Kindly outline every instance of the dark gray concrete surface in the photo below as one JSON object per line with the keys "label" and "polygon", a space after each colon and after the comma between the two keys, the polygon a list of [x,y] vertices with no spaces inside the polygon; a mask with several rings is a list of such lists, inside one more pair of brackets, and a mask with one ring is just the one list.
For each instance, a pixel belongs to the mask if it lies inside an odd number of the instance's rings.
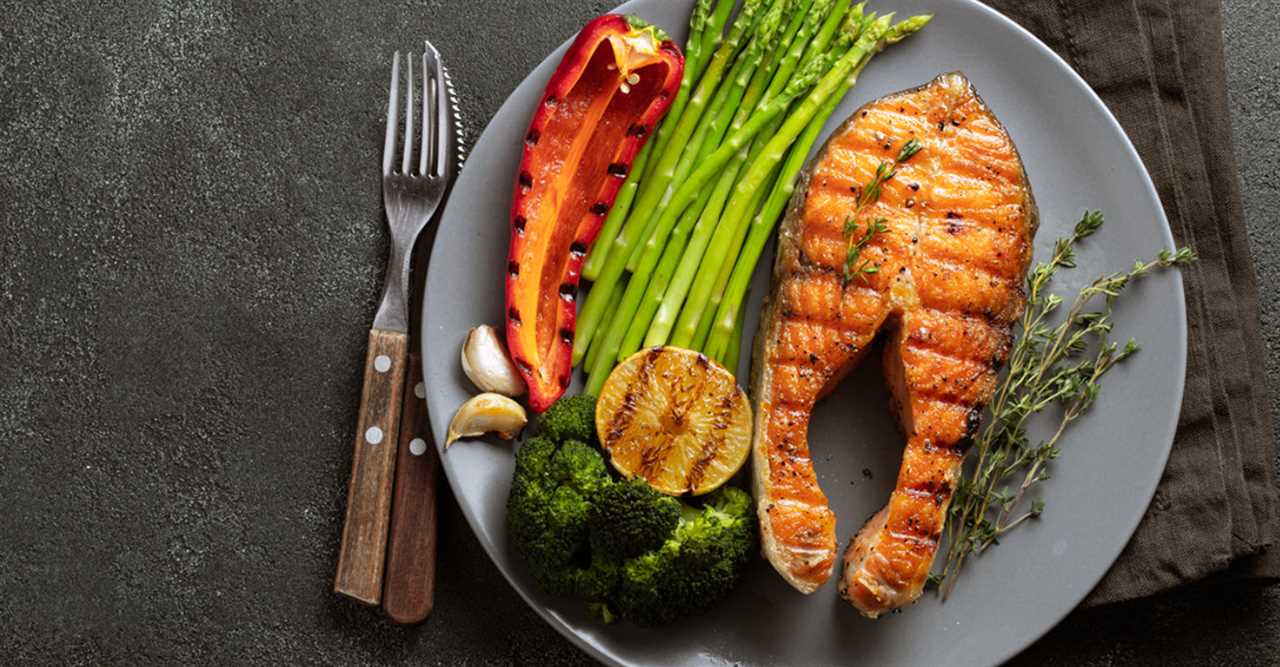
{"label": "dark gray concrete surface", "polygon": [[[527,609],[487,559],[446,491],[441,500],[440,575],[436,615],[421,628],[399,629],[329,593],[346,487],[364,330],[375,303],[384,246],[377,175],[387,54],[429,35],[445,55],[459,84],[470,140],[532,64],[612,1],[522,0],[472,2],[421,0],[382,4],[205,0],[84,3],[0,1],[0,663],[561,664],[588,661]],[[1112,665],[1280,664],[1280,591],[1218,580],[1132,604],[1075,613],[1018,661],[1025,664]],[[1280,363],[1280,298],[1276,296],[1279,196],[1280,23],[1270,0],[1226,0],[1233,111],[1246,204],[1260,274],[1270,376]]]}

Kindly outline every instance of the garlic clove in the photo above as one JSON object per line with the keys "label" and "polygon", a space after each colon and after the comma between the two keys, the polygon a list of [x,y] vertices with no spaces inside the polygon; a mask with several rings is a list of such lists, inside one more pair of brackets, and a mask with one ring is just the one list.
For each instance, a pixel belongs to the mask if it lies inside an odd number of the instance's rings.
{"label": "garlic clove", "polygon": [[526,410],[518,403],[508,397],[494,393],[485,393],[473,397],[465,402],[456,412],[449,425],[445,445],[446,449],[455,441],[461,438],[477,437],[489,433],[496,433],[500,438],[509,440],[514,438],[528,422]]}
{"label": "garlic clove", "polygon": [[461,362],[464,373],[481,391],[496,393],[512,397],[521,395],[526,391],[525,383],[508,356],[507,351],[494,328],[488,325],[481,325],[471,329],[464,342],[461,353]]}

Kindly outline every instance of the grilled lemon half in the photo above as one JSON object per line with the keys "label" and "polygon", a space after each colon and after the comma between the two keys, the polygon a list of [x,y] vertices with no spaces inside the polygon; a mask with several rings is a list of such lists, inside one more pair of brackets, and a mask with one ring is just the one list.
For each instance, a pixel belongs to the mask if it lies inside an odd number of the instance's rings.
{"label": "grilled lemon half", "polygon": [[636,352],[616,367],[608,377],[598,398],[595,419],[598,436],[615,469],[626,478],[641,477],[657,490],[670,495],[709,493],[719,487],[740,469],[750,452],[752,420],[748,398],[727,369],[697,352],[676,347],[657,347]]}

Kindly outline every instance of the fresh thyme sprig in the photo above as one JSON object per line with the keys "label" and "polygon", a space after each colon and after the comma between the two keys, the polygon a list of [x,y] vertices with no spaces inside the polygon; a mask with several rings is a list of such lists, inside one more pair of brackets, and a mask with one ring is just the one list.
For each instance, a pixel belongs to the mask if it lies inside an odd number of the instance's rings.
{"label": "fresh thyme sprig", "polygon": [[872,179],[858,194],[855,210],[851,217],[844,223],[843,233],[848,243],[843,271],[842,287],[846,286],[857,277],[878,272],[879,266],[865,260],[859,263],[862,251],[875,235],[887,230],[886,220],[881,217],[867,224],[863,235],[855,237],[854,233],[859,227],[858,221],[865,209],[879,200],[884,183],[893,178],[901,165],[907,162],[921,150],[921,144],[914,138],[904,143],[894,161],[880,161]]}
{"label": "fresh thyme sprig", "polygon": [[[1151,261],[1138,261],[1130,270],[1101,276],[1079,291],[1059,325],[1048,322],[1064,302],[1059,296],[1047,292],[1047,286],[1059,268],[1075,268],[1075,244],[1097,232],[1104,222],[1100,212],[1087,212],[1068,237],[1058,240],[1048,261],[1037,264],[1028,276],[1026,309],[1017,325],[1017,338],[1008,360],[1008,372],[999,385],[990,406],[991,418],[974,442],[975,460],[971,471],[959,481],[946,525],[947,556],[940,576],[933,579],[946,597],[967,559],[998,543],[1001,536],[1044,511],[1044,501],[1036,499],[1023,508],[1028,489],[1049,477],[1048,465],[1060,455],[1059,444],[1066,427],[1085,413],[1098,400],[1103,375],[1140,349],[1132,338],[1121,346],[1110,340],[1113,302],[1132,281],[1157,270],[1189,264],[1197,259],[1191,249],[1163,250]],[[1033,444],[1026,431],[1027,419],[1054,404],[1063,410],[1051,437]],[[1089,309],[1100,296],[1104,306],[1099,310]]]}
{"label": "fresh thyme sprig", "polygon": [[[880,265],[874,264],[869,260],[859,261],[862,251],[874,236],[887,230],[886,218],[879,217],[867,224],[863,234],[848,246],[843,270],[842,287],[846,286],[855,277],[877,273]],[[851,217],[844,224],[844,234],[851,239],[858,226],[857,220]]]}

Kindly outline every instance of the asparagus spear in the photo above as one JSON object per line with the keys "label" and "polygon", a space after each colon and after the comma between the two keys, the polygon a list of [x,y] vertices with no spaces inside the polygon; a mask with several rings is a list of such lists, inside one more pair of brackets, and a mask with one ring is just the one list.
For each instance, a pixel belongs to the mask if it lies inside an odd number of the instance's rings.
{"label": "asparagus spear", "polygon": [[[696,158],[704,158],[713,152],[731,126],[740,129],[749,115],[743,111],[753,108],[764,91],[765,76],[758,76],[767,53],[774,52],[785,10],[793,6],[790,0],[780,0],[773,5],[761,21],[759,31],[741,57],[746,66],[734,69],[738,72],[731,84],[721,88],[727,91],[725,103],[718,112],[707,114],[707,131],[700,144],[696,138],[686,150],[681,162],[690,170]],[[700,239],[700,247],[705,247],[705,238],[719,218],[725,199],[745,156],[745,151],[740,151],[721,175],[716,188],[707,194],[697,206],[687,211],[667,242],[657,268],[640,302],[640,307],[619,349],[619,355],[628,355],[639,348],[655,310],[662,301],[670,278],[685,251],[689,229],[695,222],[694,238]],[[643,246],[638,246],[633,258],[638,265]]]}
{"label": "asparagus spear", "polygon": [[742,340],[743,332],[745,325],[745,309],[742,309],[739,314],[728,349],[723,356],[723,365],[736,375],[738,374],[737,370]]}
{"label": "asparagus spear", "polygon": [[[707,57],[719,44],[724,24],[736,0],[721,0],[715,14],[711,13],[713,0],[698,0],[691,14],[685,50],[685,65],[679,90],[667,117],[674,118],[680,115],[687,101],[693,82],[697,81]],[[665,143],[674,128],[674,123],[659,124],[658,133],[647,142],[633,164],[627,179],[620,191],[583,268],[582,276],[590,280],[596,280],[608,259],[612,245],[629,213],[641,180],[649,166],[648,158],[654,147]]]}
{"label": "asparagus spear", "polygon": [[[784,158],[788,149],[817,113],[839,89],[849,73],[889,27],[890,18],[886,16],[876,20],[866,34],[861,37],[853,47],[839,56],[834,67],[796,109],[788,115],[776,134],[769,139],[737,184],[718,230],[699,266],[690,266],[690,274],[697,273],[683,308],[684,332],[690,334],[697,329],[697,320],[701,318],[722,265],[736,257],[737,250],[731,243],[742,236],[738,228],[748,223],[769,183],[769,178]],[[659,323],[668,330],[679,303],[667,310],[672,316]],[[814,59],[811,63],[823,63],[837,53]]]}
{"label": "asparagus spear", "polygon": [[[625,334],[617,350],[617,358],[621,360],[638,350],[649,323],[662,298],[664,290],[675,268],[675,261],[665,261],[667,253],[663,252],[662,257],[652,271],[643,294],[639,298],[636,312],[624,325]],[[670,235],[667,247],[684,247],[687,242],[691,229],[700,219],[708,207],[709,200],[717,194],[715,188],[703,192],[695,204],[685,209]]]}
{"label": "asparagus spear", "polygon": [[[700,308],[686,307],[677,326],[676,338],[685,339],[694,331],[691,346],[695,349],[705,349],[713,322],[712,318],[718,310],[731,275],[748,233],[750,225],[741,223],[733,232],[729,247],[731,251],[716,273],[709,300]],[[852,8],[845,19],[844,28],[836,45],[837,49],[849,48],[875,21],[875,12],[864,14],[865,3],[860,3]],[[808,147],[797,156],[801,163],[789,171],[784,171],[780,164],[766,181],[776,185],[782,181],[776,177],[781,173],[792,173],[792,183],[808,152]],[[832,111],[820,111],[813,124],[812,131],[815,136],[825,124]],[[837,94],[830,104],[832,110],[847,93],[847,88]],[[753,146],[753,156],[759,154]],[[785,197],[779,206],[785,206]]]}
{"label": "asparagus spear", "polygon": [[[734,323],[738,320],[755,267],[775,225],[793,192],[796,178],[824,125],[834,111],[842,92],[831,101],[813,118],[801,139],[793,148],[783,167],[782,174],[764,207],[752,222],[746,244],[734,265],[730,279],[724,291],[727,299],[721,303],[714,317],[713,328],[703,349],[713,356],[727,347],[733,334]],[[845,93],[853,87],[862,69],[874,54],[922,29],[932,19],[928,14],[912,17],[893,26],[849,75],[842,87]]]}
{"label": "asparagus spear", "polygon": [[[660,125],[657,133],[649,143],[654,144],[656,153],[661,153],[670,139],[676,124],[672,119],[679,119],[688,102],[693,86],[700,78],[713,53],[720,44],[724,26],[737,0],[719,0],[714,12],[710,11],[712,0],[699,0],[691,16],[689,37],[686,43],[686,59],[680,87],[666,116],[668,120]],[[641,178],[650,178],[655,165],[650,163]]]}
{"label": "asparagus spear", "polygon": [[[721,271],[718,262],[729,263],[724,258],[733,256],[729,251],[739,248],[745,235],[746,220],[758,207],[764,194],[763,190],[749,196],[737,195],[727,208],[726,219],[701,231],[689,245],[697,254],[687,254],[661,304],[646,336],[646,345],[669,340],[675,345],[690,346],[710,298],[709,289],[714,283],[705,284],[691,294],[691,288],[699,282],[712,281]],[[780,66],[763,98],[767,102],[778,87],[786,84],[796,67],[812,66],[818,59],[809,54],[826,52],[835,36],[835,30],[845,18],[850,0],[823,0],[815,5],[824,10],[829,7],[833,10],[825,15],[812,11],[780,61]],[[745,159],[748,164],[754,163],[769,141],[780,129],[783,119],[779,116],[759,134]],[[844,53],[851,46],[856,35],[845,33],[825,58]],[[848,18],[860,27],[863,5],[859,4]],[[772,182],[776,167],[772,167],[764,177],[757,177],[761,184]],[[673,337],[672,332],[679,315],[681,323]],[[713,233],[715,237],[714,247],[706,249]],[[724,272],[723,282],[727,282],[729,265]]]}
{"label": "asparagus spear", "polygon": [[608,259],[613,245],[612,241],[617,238],[634,200],[639,184],[638,174],[644,170],[647,165],[653,142],[646,143],[637,156],[627,180],[620,189],[583,267],[582,276],[591,281],[596,280]]}
{"label": "asparagus spear", "polygon": [[[699,148],[710,131],[710,122],[728,102],[733,93],[735,80],[742,70],[751,68],[763,44],[761,33],[768,27],[762,19],[772,13],[771,6],[784,0],[745,0],[745,4],[728,37],[717,52],[716,58],[725,57],[725,61],[736,54],[738,46],[747,38],[747,46],[733,64],[726,78],[723,66],[717,68],[717,61],[713,59],[704,78],[700,81],[684,113],[679,119],[671,141],[663,151],[653,176],[642,184],[636,211],[646,222],[642,241],[654,232],[657,213],[668,204],[677,186],[691,171]],[[641,250],[637,247],[627,259],[626,269],[634,272],[639,262]],[[746,34],[734,34],[740,26],[746,30]],[[713,101],[708,109],[708,99]]]}
{"label": "asparagus spear", "polygon": [[[656,239],[665,239],[683,211],[706,185],[742,147],[748,144],[762,128],[787,109],[791,102],[812,87],[822,73],[821,63],[816,63],[791,82],[780,96],[754,113],[742,129],[733,134],[694,171],[673,196],[670,204],[661,213],[655,231],[646,244],[646,249],[639,266],[629,282],[622,301],[612,315],[613,319],[603,341],[605,346],[590,372],[588,392],[597,394],[605,379],[604,375],[618,361],[617,352],[631,319],[635,314],[653,269],[660,258],[662,248]],[[621,274],[621,264],[611,262],[608,268]],[[612,272],[607,270],[602,276],[602,281]]]}
{"label": "asparagus spear", "polygon": [[[624,276],[619,284],[620,289],[615,289],[612,294],[607,306],[607,312],[611,312],[616,309],[622,298],[627,278]],[[597,344],[591,344],[593,341],[586,341],[587,351],[585,358],[585,368],[591,368],[599,351],[602,346]],[[597,337],[601,336],[602,328],[597,328],[596,333]]]}
{"label": "asparagus spear", "polygon": [[[676,115],[675,103],[680,101],[679,95],[655,139],[658,143],[650,160],[650,173],[643,177],[629,217],[607,254],[620,260],[629,258],[633,248],[658,230],[649,223],[669,182],[680,152],[666,149],[667,144],[683,147],[688,141],[707,102],[744,37],[755,23],[755,19],[766,0],[745,0],[745,4],[726,37],[712,57],[687,109]],[[606,261],[579,313],[572,362],[576,365],[585,354],[587,342],[592,339],[606,312],[605,308],[626,266],[626,261]],[[709,34],[720,11],[719,7],[704,29],[704,40]],[[674,128],[664,142],[663,135],[667,127]],[[720,4],[732,4],[732,0],[720,0]]]}

